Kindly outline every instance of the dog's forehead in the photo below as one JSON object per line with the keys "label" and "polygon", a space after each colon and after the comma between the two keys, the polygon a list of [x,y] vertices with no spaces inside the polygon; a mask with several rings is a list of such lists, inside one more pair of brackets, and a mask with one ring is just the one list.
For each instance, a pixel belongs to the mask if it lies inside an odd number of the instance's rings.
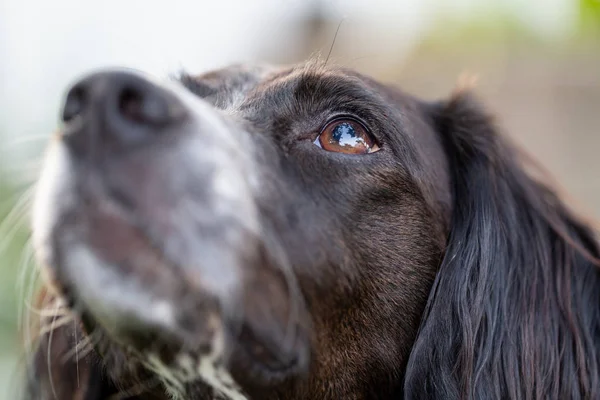
{"label": "dog's forehead", "polygon": [[263,64],[259,65],[249,64],[237,64],[216,70],[193,76],[185,74],[181,77],[181,81],[189,90],[213,104],[215,107],[223,109],[232,109],[241,104],[249,92],[262,82],[272,76],[281,72],[284,68]]}
{"label": "dog's forehead", "polygon": [[[320,88],[327,87],[336,88],[328,94],[346,87],[350,87],[380,91],[386,91],[387,86],[378,84],[373,80],[354,71],[339,67],[326,65],[316,60],[295,65],[283,66],[264,64],[238,64],[194,76],[184,74],[181,78],[181,82],[191,91],[210,103],[217,108],[234,112],[247,98],[264,99],[263,95],[268,94],[275,95],[276,99],[282,100],[285,95],[296,96],[308,88],[314,89],[316,93],[325,94]],[[304,89],[300,90],[301,85]]]}
{"label": "dog's forehead", "polygon": [[281,68],[269,65],[264,65],[236,64],[220,69],[207,72],[198,76],[198,79],[207,83],[210,83],[222,89],[236,90],[251,85],[255,85],[267,76],[280,70]]}

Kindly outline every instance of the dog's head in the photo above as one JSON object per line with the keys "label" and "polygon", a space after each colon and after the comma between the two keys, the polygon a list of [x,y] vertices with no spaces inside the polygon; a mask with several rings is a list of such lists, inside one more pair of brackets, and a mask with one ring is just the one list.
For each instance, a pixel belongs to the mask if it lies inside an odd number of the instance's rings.
{"label": "dog's head", "polygon": [[[427,381],[420,367],[446,355],[455,362],[467,340],[480,336],[481,320],[464,322],[478,327],[464,335],[449,331],[469,301],[482,294],[480,287],[444,292],[429,295],[440,266],[450,271],[459,251],[467,251],[467,262],[478,257],[465,244],[494,218],[492,210],[465,228],[465,213],[477,211],[474,201],[494,201],[494,186],[501,201],[518,201],[504,192],[503,180],[494,181],[493,164],[483,165],[477,193],[461,198],[475,189],[456,177],[456,172],[471,174],[467,159],[483,156],[525,187],[488,128],[488,118],[463,98],[442,104],[428,104],[351,71],[312,64],[294,68],[234,67],[195,77],[185,75],[178,82],[162,83],[131,71],[108,71],[90,75],[76,83],[67,94],[62,117],[64,123],[49,149],[34,208],[34,238],[36,249],[60,300],[65,302],[92,342],[111,384],[122,389],[136,385],[160,397],[159,390],[144,383],[157,377],[171,394],[201,398],[208,387],[234,398],[387,398],[402,391],[403,377],[428,298],[428,319],[421,328],[431,337],[420,337],[411,362],[411,383]],[[436,282],[436,292],[450,279],[465,275],[476,286],[483,278],[470,274],[468,268]],[[442,265],[449,234],[456,243]],[[503,246],[483,233],[483,246]],[[482,136],[464,138],[473,127]],[[422,385],[422,389],[435,394],[435,386]],[[538,207],[524,194],[528,208]],[[439,340],[430,350],[427,340]],[[540,218],[554,218],[540,211]]]}

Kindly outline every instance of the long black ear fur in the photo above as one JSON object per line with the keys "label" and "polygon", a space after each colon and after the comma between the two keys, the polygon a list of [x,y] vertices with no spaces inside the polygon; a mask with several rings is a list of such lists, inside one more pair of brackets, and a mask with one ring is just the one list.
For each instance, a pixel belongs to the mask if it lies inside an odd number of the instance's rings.
{"label": "long black ear fur", "polygon": [[450,161],[453,180],[453,217],[446,253],[433,286],[421,326],[408,363],[404,389],[406,399],[600,399],[600,275],[598,266],[599,248],[597,238],[589,226],[574,216],[551,189],[528,176],[517,159],[517,152],[498,134],[493,122],[468,93],[461,93],[436,108],[434,117]]}

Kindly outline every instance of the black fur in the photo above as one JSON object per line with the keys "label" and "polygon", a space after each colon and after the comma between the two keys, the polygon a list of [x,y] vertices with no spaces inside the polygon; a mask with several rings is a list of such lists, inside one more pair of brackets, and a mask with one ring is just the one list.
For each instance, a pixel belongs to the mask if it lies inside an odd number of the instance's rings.
{"label": "black fur", "polygon": [[597,262],[599,253],[594,233],[568,210],[551,190],[528,177],[518,163],[517,154],[497,132],[491,119],[470,96],[465,93],[438,108],[434,114],[451,164],[454,193],[453,218],[445,256],[433,286],[418,337],[413,347],[407,370],[405,388],[406,398],[483,399],[591,399],[599,397],[600,285]]}

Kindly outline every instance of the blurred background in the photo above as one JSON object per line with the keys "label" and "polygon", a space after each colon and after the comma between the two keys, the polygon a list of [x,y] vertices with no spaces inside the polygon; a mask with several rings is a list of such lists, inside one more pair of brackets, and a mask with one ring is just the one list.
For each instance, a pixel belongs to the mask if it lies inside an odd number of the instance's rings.
{"label": "blurred background", "polygon": [[[420,97],[435,99],[447,96],[463,72],[478,76],[477,90],[497,116],[502,128],[548,167],[583,212],[598,219],[600,211],[600,0],[240,0],[196,1],[109,0],[97,1],[70,0],[0,0],[0,400],[9,399],[9,388],[17,383],[16,369],[22,362],[21,310],[28,311],[24,299],[34,283],[28,227],[29,204],[44,145],[57,124],[63,89],[80,74],[104,66],[129,66],[167,77],[183,70],[194,73],[236,62],[294,63],[331,52],[330,62],[353,68],[387,82],[394,82]],[[339,26],[339,33],[332,49],[333,38]]]}

